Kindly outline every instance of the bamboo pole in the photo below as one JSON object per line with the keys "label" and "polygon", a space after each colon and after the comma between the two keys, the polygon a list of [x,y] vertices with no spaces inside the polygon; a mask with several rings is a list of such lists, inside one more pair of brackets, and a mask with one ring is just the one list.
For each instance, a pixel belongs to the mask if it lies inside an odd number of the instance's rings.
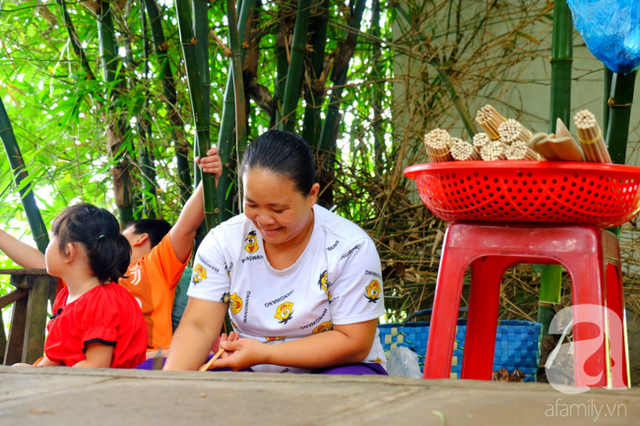
{"label": "bamboo pole", "polygon": [[282,120],[282,110],[289,65],[288,53],[289,37],[289,28],[287,16],[288,10],[290,6],[289,2],[283,2],[279,11],[281,22],[276,34],[276,72],[277,76],[274,89],[274,96],[276,104],[275,122],[277,126]]}
{"label": "bamboo pole", "polygon": [[[236,146],[238,164],[241,164],[243,156],[247,143],[245,97],[242,71],[243,71],[241,42],[237,25],[238,24],[235,7],[234,0],[227,0],[227,8],[229,36],[230,47],[232,52],[232,60],[234,91],[235,105]],[[238,199],[239,205],[238,210],[242,213],[242,196],[239,191]]]}
{"label": "bamboo pole", "polygon": [[382,108],[381,101],[383,96],[383,92],[379,82],[381,81],[382,77],[380,70],[381,52],[381,48],[379,40],[380,36],[380,0],[372,0],[371,34],[375,39],[372,44],[372,52],[373,52],[371,77],[374,83],[372,87],[372,94],[373,122],[372,122],[374,142],[374,161],[375,165],[374,169],[377,176],[381,176],[383,172],[383,155],[385,151],[384,135],[384,131],[382,127]]}
{"label": "bamboo pole", "polygon": [[608,127],[609,117],[609,106],[608,102],[610,98],[611,94],[611,87],[613,76],[613,72],[604,65],[604,93],[603,100],[604,98],[603,113],[603,131],[606,136]]}
{"label": "bamboo pole", "polygon": [[454,105],[458,114],[464,125],[471,139],[477,132],[477,130],[474,123],[466,107],[462,103],[462,101],[458,95],[446,69],[441,64],[439,58],[436,57],[429,62],[435,67],[441,82],[442,82],[447,93]]}
{"label": "bamboo pole", "polygon": [[321,130],[321,110],[324,99],[324,88],[326,79],[322,80],[322,75],[324,67],[327,32],[329,16],[329,0],[320,0],[317,6],[322,12],[312,25],[312,38],[313,52],[309,69],[308,70],[310,81],[306,86],[305,93],[305,102],[306,104],[303,123],[302,137],[308,142],[310,146],[317,146]]}
{"label": "bamboo pole", "polygon": [[189,145],[186,140],[183,131],[184,127],[184,123],[180,114],[177,109],[177,96],[174,79],[168,55],[168,45],[165,39],[164,32],[162,26],[162,18],[159,13],[159,7],[154,0],[144,0],[146,10],[149,22],[155,55],[161,71],[163,95],[167,106],[168,114],[168,118],[172,126],[171,133],[171,139],[175,148],[175,155],[177,163],[179,192],[182,204],[186,203],[191,194],[191,175],[189,161]]}
{"label": "bamboo pole", "polygon": [[[151,138],[151,128],[146,117],[149,101],[149,91],[145,88],[145,98],[143,111],[138,116],[138,127],[140,135],[139,154],[139,159],[142,177],[142,193],[143,211],[146,218],[153,219],[158,218],[158,210],[156,184],[156,173]],[[144,64],[144,76],[147,81],[150,75],[149,62],[149,58],[150,48],[148,35],[148,27],[144,8],[140,6],[140,17],[142,25]]]}
{"label": "bamboo pole", "polygon": [[630,117],[633,100],[635,82],[637,74],[637,70],[625,75],[617,73],[613,73],[611,84],[611,93],[608,101],[609,111],[609,120],[606,127],[606,135],[605,139],[612,161],[617,164],[625,164],[629,129]]}
{"label": "bamboo pole", "polygon": [[[209,44],[208,5],[207,1],[199,0],[192,0],[191,3],[195,41],[196,61],[201,81],[202,98],[203,98],[201,114],[207,117],[211,117],[210,110],[210,87],[209,54]],[[206,151],[202,152],[198,142],[201,132],[197,132],[195,136],[194,151],[194,157],[202,157],[206,155]],[[202,179],[202,171],[194,164],[194,187],[196,187]],[[209,120],[209,126],[206,130],[209,136],[210,141],[210,118]],[[205,196],[214,196],[214,194],[206,194]]]}
{"label": "bamboo pole", "polygon": [[291,48],[289,68],[287,72],[288,77],[285,84],[285,88],[282,111],[282,121],[277,125],[282,130],[294,131],[296,122],[296,111],[300,94],[300,89],[305,69],[306,47],[312,0],[299,0],[298,4]]}
{"label": "bamboo pole", "polygon": [[[551,66],[552,70],[551,81],[551,94],[549,129],[550,134],[555,133],[557,118],[561,118],[564,123],[570,123],[571,105],[571,82],[573,47],[573,24],[570,11],[565,0],[557,0],[554,4],[554,12]],[[540,286],[538,319],[543,325],[543,335],[548,335],[549,325],[554,313],[553,304],[560,303],[561,291],[561,275],[562,267],[558,265],[543,265]]]}
{"label": "bamboo pole", "polygon": [[[194,118],[198,144],[197,152],[206,152],[210,146],[210,117],[204,113],[203,81],[197,61],[198,56],[192,24],[191,11],[189,7],[189,0],[175,0],[175,4],[180,36],[184,58],[190,97]],[[215,185],[211,174],[203,174],[202,178],[205,220],[207,229],[211,229],[217,225],[216,208]],[[194,0],[204,2],[206,0]]]}
{"label": "bamboo pole", "polygon": [[38,207],[32,190],[34,185],[30,182],[22,186],[22,181],[28,178],[28,174],[8,115],[1,97],[0,98],[0,136],[12,170],[16,186],[19,190],[23,207],[35,242],[39,251],[44,252],[49,242],[47,230]]}
{"label": "bamboo pole", "polygon": [[[233,200],[232,193],[234,184],[235,171],[232,165],[232,153],[235,149],[235,108],[233,78],[233,66],[230,59],[227,81],[225,88],[225,92],[218,137],[218,143],[219,155],[224,166],[222,174],[218,182],[218,187],[221,189],[217,192],[219,211],[218,217],[220,223],[229,218],[233,215]],[[252,8],[254,8],[255,0],[243,0],[241,4],[238,23],[238,31],[244,42],[244,36],[246,31],[242,30],[247,27]],[[243,47],[241,57],[244,63],[245,50]]]}
{"label": "bamboo pole", "polygon": [[[351,29],[343,40],[338,48],[337,57],[332,72],[331,79],[334,83],[334,87],[331,92],[330,99],[320,137],[318,148],[322,151],[333,153],[335,147],[335,141],[342,97],[343,87],[346,81],[349,65],[355,46],[357,38],[357,33],[360,29],[362,17],[366,4],[366,0],[357,0],[351,11],[352,22]],[[331,167],[331,160],[325,165]]]}
{"label": "bamboo pole", "polygon": [[117,48],[113,23],[113,17],[109,2],[101,0],[99,13],[97,16],[101,63],[102,64],[106,95],[111,104],[110,111],[117,114],[114,122],[109,124],[107,129],[109,150],[115,164],[111,171],[114,183],[114,195],[121,223],[125,225],[133,219],[132,192],[132,187],[129,169],[129,164],[122,150],[123,146],[122,141],[126,134],[124,117],[117,113],[116,101],[122,88],[121,82],[117,82],[120,63],[117,54]]}
{"label": "bamboo pole", "polygon": [[87,79],[94,80],[96,79],[80,42],[74,25],[67,10],[67,8],[65,0],[56,0],[60,6],[62,13],[64,23],[68,33],[70,44],[71,44],[75,54],[80,58],[82,67],[87,75]]}

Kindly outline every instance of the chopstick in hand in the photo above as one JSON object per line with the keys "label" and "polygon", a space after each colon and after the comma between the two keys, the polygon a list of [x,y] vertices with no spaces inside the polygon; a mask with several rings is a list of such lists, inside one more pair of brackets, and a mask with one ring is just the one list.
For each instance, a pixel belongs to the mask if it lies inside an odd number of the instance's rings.
{"label": "chopstick in hand", "polygon": [[204,365],[198,370],[202,372],[207,371],[218,358],[222,355],[225,350],[221,347],[218,352]]}

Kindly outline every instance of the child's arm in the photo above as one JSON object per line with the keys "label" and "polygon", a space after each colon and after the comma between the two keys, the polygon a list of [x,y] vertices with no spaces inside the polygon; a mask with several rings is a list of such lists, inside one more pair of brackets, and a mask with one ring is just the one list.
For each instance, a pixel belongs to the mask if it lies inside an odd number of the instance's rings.
{"label": "child's arm", "polygon": [[42,360],[35,366],[39,367],[56,366],[62,366],[63,364],[51,361],[48,357],[44,356]]}
{"label": "child's arm", "polygon": [[45,267],[44,254],[40,252],[36,249],[18,240],[4,231],[0,229],[0,250],[6,254],[12,261],[24,268],[31,269],[44,269]]}
{"label": "child's arm", "polygon": [[86,359],[75,364],[73,367],[84,368],[110,368],[113,354],[113,347],[99,343],[93,343],[88,345],[87,345],[85,353]]}
{"label": "child's arm", "polygon": [[[191,252],[196,232],[198,228],[204,219],[204,205],[202,189],[201,183],[196,190],[191,196],[185,205],[179,217],[177,222],[172,228],[170,232],[171,242],[175,253],[180,262],[185,262]],[[217,148],[211,148],[207,153],[207,157],[196,160],[204,172],[209,173],[213,173],[218,178],[222,171],[222,165]]]}

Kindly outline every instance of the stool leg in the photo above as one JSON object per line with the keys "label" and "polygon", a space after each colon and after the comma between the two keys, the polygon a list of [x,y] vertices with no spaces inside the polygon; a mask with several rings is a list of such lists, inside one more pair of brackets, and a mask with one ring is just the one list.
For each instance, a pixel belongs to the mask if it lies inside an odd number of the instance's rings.
{"label": "stool leg", "polygon": [[451,377],[451,364],[453,352],[453,347],[464,274],[468,262],[460,256],[452,256],[446,249],[446,238],[438,274],[429,334],[427,345],[423,377],[427,379],[442,379]]}
{"label": "stool leg", "polygon": [[627,388],[630,382],[629,377],[628,352],[625,321],[623,288],[618,241],[614,235],[607,231],[603,231],[603,252],[605,263],[605,290],[604,294],[607,318],[607,331],[610,347],[610,358],[612,366],[608,364],[610,380],[607,387],[616,388]]}
{"label": "stool leg", "polygon": [[464,344],[461,379],[491,380],[492,376],[499,307],[499,296],[502,279],[505,272],[512,262],[509,258],[489,257],[484,257],[473,261],[472,266],[472,274],[467,327]]}
{"label": "stool leg", "polygon": [[580,307],[580,305],[595,305],[599,307],[604,306],[604,272],[602,268],[603,263],[595,262],[592,255],[576,256],[573,259],[575,263],[565,265],[572,277],[572,294],[574,326],[573,330],[574,338],[574,357],[575,387],[606,387],[606,348],[604,342],[605,323],[604,318],[604,309],[585,306]]}

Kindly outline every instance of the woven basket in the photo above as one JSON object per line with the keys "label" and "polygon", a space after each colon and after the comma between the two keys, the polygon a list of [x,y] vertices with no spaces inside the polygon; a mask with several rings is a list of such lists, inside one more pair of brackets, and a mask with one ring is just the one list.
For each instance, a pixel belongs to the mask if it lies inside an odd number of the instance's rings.
{"label": "woven basket", "polygon": [[[497,329],[493,368],[494,372],[504,368],[511,373],[517,368],[525,374],[524,382],[535,382],[540,359],[540,349],[542,329],[542,324],[526,321],[504,320],[499,322]],[[380,324],[378,328],[381,342],[388,358],[390,350],[397,346],[404,346],[417,353],[420,359],[420,367],[422,372],[424,368],[424,360],[429,332],[429,323],[423,321],[405,323]],[[459,319],[457,324],[453,352],[451,371],[451,378],[455,379],[460,378],[466,331],[466,319]]]}

